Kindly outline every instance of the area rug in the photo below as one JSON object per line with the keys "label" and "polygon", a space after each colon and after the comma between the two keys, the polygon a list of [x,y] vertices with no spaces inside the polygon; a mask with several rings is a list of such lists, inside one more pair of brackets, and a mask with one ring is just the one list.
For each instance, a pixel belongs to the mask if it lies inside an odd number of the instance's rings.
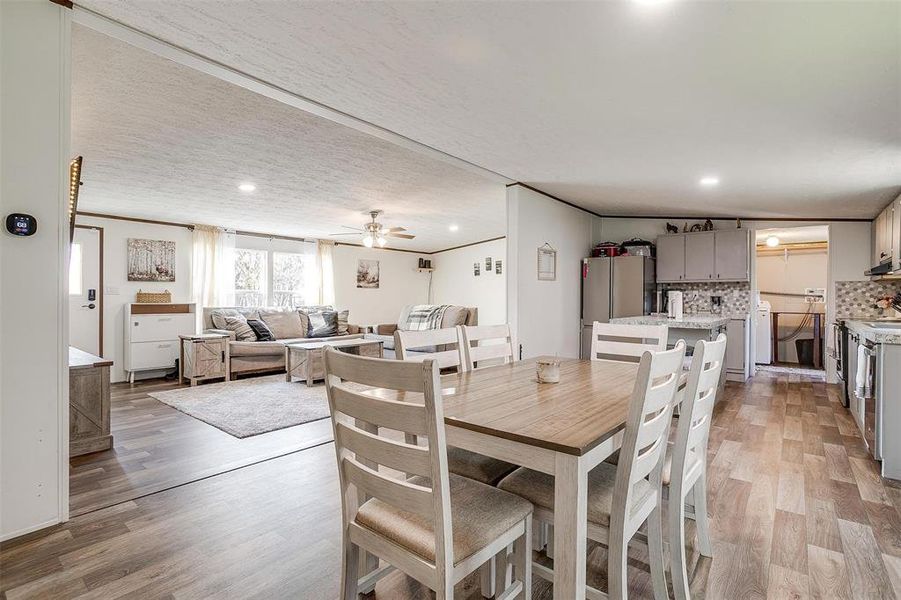
{"label": "area rug", "polygon": [[304,382],[286,382],[283,374],[228,382],[207,384],[173,390],[148,393],[150,396],[186,414],[213,426],[237,438],[244,438],[327,418],[329,413],[325,387],[322,383],[309,388]]}

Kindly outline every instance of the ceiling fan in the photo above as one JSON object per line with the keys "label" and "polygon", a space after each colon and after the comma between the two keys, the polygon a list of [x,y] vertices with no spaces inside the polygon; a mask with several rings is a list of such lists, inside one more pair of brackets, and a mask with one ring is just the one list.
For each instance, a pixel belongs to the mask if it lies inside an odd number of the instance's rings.
{"label": "ceiling fan", "polygon": [[416,235],[401,233],[407,230],[403,227],[396,227],[386,228],[376,220],[383,212],[382,210],[371,210],[363,214],[367,214],[372,218],[370,222],[366,223],[360,228],[345,226],[341,226],[354,231],[329,234],[333,236],[352,235],[358,235],[362,236],[362,242],[364,246],[370,248],[376,245],[380,247],[385,247],[388,241],[388,237],[407,239],[414,239]]}

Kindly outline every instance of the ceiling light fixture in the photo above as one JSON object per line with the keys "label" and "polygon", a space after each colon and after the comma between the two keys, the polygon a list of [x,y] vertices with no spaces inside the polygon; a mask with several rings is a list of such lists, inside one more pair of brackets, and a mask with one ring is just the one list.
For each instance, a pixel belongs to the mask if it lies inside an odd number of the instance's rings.
{"label": "ceiling light fixture", "polygon": [[383,236],[379,235],[378,239],[377,237],[377,242],[379,247],[385,247],[387,243],[387,239]]}
{"label": "ceiling light fixture", "polygon": [[766,238],[766,245],[769,247],[777,247],[780,243],[780,241],[778,237],[774,235],[772,235]]}
{"label": "ceiling light fixture", "polygon": [[455,232],[459,230],[459,226],[455,224],[451,224],[448,229],[452,232]]}
{"label": "ceiling light fixture", "polygon": [[705,187],[712,187],[717,186],[720,182],[719,178],[715,176],[705,176],[700,179],[699,184]]}
{"label": "ceiling light fixture", "polygon": [[243,192],[251,192],[255,191],[256,187],[253,183],[242,183],[237,187]]}
{"label": "ceiling light fixture", "polygon": [[364,246],[368,248],[372,248],[374,243],[374,240],[372,235],[371,234],[367,234],[363,236],[362,242]]}

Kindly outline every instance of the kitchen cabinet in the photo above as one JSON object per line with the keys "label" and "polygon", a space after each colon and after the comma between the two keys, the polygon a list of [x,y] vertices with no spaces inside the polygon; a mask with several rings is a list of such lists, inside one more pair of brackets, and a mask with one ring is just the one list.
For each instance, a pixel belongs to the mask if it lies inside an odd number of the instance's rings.
{"label": "kitchen cabinet", "polygon": [[664,283],[715,281],[749,281],[750,231],[746,229],[726,229],[714,231],[664,235],[657,238],[657,282]]}
{"label": "kitchen cabinet", "polygon": [[744,281],[749,279],[749,231],[741,229],[715,231],[715,280]]}
{"label": "kitchen cabinet", "polygon": [[892,252],[892,263],[893,269],[901,269],[901,196],[892,203],[893,213],[891,232]]}
{"label": "kitchen cabinet", "polygon": [[893,247],[899,244],[894,244],[894,201],[880,213],[873,222],[872,230],[873,232],[873,251],[872,266],[878,265],[892,259],[893,255]]}
{"label": "kitchen cabinet", "polygon": [[727,344],[725,360],[726,378],[731,381],[745,382],[750,376],[749,326],[748,317],[730,319],[726,326]]}
{"label": "kitchen cabinet", "polygon": [[685,276],[685,235],[677,234],[659,236],[656,241],[657,251],[657,263],[656,270],[658,282],[676,282],[683,281]]}
{"label": "kitchen cabinet", "polygon": [[685,279],[691,281],[709,280],[714,278],[715,260],[715,232],[709,232],[697,233],[685,236]]}

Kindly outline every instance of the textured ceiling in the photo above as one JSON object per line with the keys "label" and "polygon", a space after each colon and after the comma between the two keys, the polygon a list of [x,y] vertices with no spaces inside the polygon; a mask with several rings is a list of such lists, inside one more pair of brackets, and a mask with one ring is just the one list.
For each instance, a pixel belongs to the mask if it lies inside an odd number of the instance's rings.
{"label": "textured ceiling", "polygon": [[[73,31],[72,147],[85,158],[79,209],[167,221],[211,224],[244,230],[295,236],[327,237],[345,225],[359,227],[369,219],[360,212],[374,208],[383,209],[386,226],[405,226],[418,237],[412,241],[391,239],[390,247],[432,251],[505,234],[504,185],[288,106],[156,56],[77,25]],[[238,190],[239,182],[254,182],[258,189],[249,195]],[[345,236],[331,239],[359,242],[359,238]],[[448,231],[450,223],[460,226],[456,233]]]}
{"label": "textured ceiling", "polygon": [[[162,39],[474,163],[603,213],[772,217],[872,217],[901,186],[901,2],[699,2],[677,0],[658,5],[636,2],[303,2],[280,0],[207,1],[167,0],[82,0],[79,4]],[[699,177],[716,173],[723,182],[717,189],[699,189]]]}

